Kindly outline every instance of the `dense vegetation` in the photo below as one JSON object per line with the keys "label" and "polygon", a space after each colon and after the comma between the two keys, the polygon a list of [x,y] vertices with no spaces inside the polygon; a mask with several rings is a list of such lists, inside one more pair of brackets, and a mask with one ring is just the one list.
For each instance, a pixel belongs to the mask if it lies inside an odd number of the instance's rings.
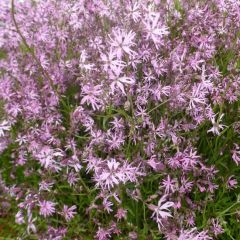
{"label": "dense vegetation", "polygon": [[110,239],[179,240],[240,239],[240,194],[239,190],[240,172],[240,100],[240,4],[238,0],[34,0],[17,1],[1,0],[0,7],[0,239],[46,239],[50,240],[71,239],[89,239],[106,240]]}

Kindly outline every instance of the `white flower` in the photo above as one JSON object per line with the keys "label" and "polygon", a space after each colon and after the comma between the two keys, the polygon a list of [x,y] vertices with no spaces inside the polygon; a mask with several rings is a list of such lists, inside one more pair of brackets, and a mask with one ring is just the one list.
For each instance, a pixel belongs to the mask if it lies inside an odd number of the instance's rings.
{"label": "white flower", "polygon": [[23,135],[19,134],[16,140],[16,141],[20,146],[26,143],[27,141],[27,137],[25,136],[21,136]]}
{"label": "white flower", "polygon": [[6,136],[5,135],[4,131],[9,131],[11,127],[8,121],[4,120],[1,124],[0,122],[0,137]]}
{"label": "white flower", "polygon": [[86,71],[90,71],[94,69],[94,64],[92,64],[87,61],[88,57],[87,52],[86,54],[86,50],[82,50],[81,55],[80,53],[79,66],[80,68]]}
{"label": "white flower", "polygon": [[32,212],[31,214],[29,210],[28,213],[28,220],[27,231],[29,235],[31,231],[34,233],[36,233],[37,230],[35,225],[34,222],[38,219],[36,218],[33,219],[32,216]]}
{"label": "white flower", "polygon": [[221,122],[224,115],[225,114],[221,114],[217,120],[216,122],[215,118],[217,114],[215,114],[213,118],[211,120],[213,127],[206,132],[209,132],[207,133],[212,132],[213,134],[220,135],[220,130],[221,130],[225,127],[227,126],[219,123]]}
{"label": "white flower", "polygon": [[22,212],[20,209],[20,212],[19,210],[15,216],[15,222],[20,225],[24,223],[25,223],[24,217]]}

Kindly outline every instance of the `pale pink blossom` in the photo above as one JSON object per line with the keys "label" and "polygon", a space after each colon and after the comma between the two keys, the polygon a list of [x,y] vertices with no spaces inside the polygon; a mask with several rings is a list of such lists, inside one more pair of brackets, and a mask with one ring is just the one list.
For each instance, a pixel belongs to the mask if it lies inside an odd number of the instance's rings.
{"label": "pale pink blossom", "polygon": [[109,42],[111,46],[116,54],[118,58],[121,58],[124,52],[131,56],[135,54],[136,54],[132,49],[132,47],[136,45],[134,41],[136,35],[132,30],[128,32],[123,29],[120,29],[118,28],[114,30],[113,29],[112,36],[110,34],[109,37],[110,41]]}
{"label": "pale pink blossom", "polygon": [[153,212],[152,216],[151,217],[156,220],[156,221],[158,225],[159,231],[163,226],[162,220],[167,218],[172,217],[169,207],[170,208],[174,206],[174,203],[170,201],[166,201],[167,195],[163,195],[159,201],[158,200],[158,205],[156,206],[152,204],[149,205],[149,207]]}
{"label": "pale pink blossom", "polygon": [[70,207],[69,208],[66,204],[65,206],[64,204],[62,212],[60,214],[64,217],[67,222],[69,222],[74,216],[75,215],[78,213],[76,212],[75,211],[77,207],[74,205]]}
{"label": "pale pink blossom", "polygon": [[50,201],[42,200],[44,201],[39,201],[39,205],[40,209],[39,214],[44,216],[45,218],[54,214],[55,212],[55,207],[56,203]]}

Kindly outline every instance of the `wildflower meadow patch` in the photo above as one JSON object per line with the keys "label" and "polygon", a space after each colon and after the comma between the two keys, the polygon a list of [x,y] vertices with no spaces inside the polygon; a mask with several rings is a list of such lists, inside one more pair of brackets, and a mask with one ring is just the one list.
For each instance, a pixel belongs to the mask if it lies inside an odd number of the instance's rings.
{"label": "wildflower meadow patch", "polygon": [[240,6],[239,0],[23,0],[0,0],[0,239],[78,240],[208,240],[213,239],[240,240],[240,193],[239,189],[240,173]]}

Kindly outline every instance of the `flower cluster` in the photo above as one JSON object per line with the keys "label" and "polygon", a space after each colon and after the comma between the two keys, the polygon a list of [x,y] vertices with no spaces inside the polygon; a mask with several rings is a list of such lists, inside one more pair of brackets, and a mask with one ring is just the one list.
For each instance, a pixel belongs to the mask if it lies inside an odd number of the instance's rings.
{"label": "flower cluster", "polygon": [[[215,181],[218,171],[217,167],[199,152],[200,139],[199,128],[206,138],[218,138],[232,127],[225,123],[227,116],[223,104],[235,104],[240,94],[239,59],[240,40],[239,29],[240,25],[239,2],[232,0],[96,0],[34,0],[16,1],[0,0],[0,154],[8,153],[9,184],[6,188],[9,195],[17,201],[16,223],[26,226],[26,233],[35,235],[39,239],[72,239],[87,234],[98,240],[116,239],[139,239],[137,228],[143,225],[132,219],[134,206],[142,206],[144,213],[141,219],[151,235],[150,229],[155,229],[169,240],[182,239],[207,240],[223,232],[216,217],[212,221],[220,231],[210,225],[201,231],[197,230],[196,215],[206,207],[206,201],[212,202],[220,181]],[[240,164],[239,147],[237,143],[231,149],[233,163]],[[237,181],[231,173],[227,185],[229,190],[236,186]],[[84,229],[75,234],[69,231],[71,224]],[[226,56],[228,63],[223,63],[221,56]],[[61,219],[57,225],[55,219]]]}

